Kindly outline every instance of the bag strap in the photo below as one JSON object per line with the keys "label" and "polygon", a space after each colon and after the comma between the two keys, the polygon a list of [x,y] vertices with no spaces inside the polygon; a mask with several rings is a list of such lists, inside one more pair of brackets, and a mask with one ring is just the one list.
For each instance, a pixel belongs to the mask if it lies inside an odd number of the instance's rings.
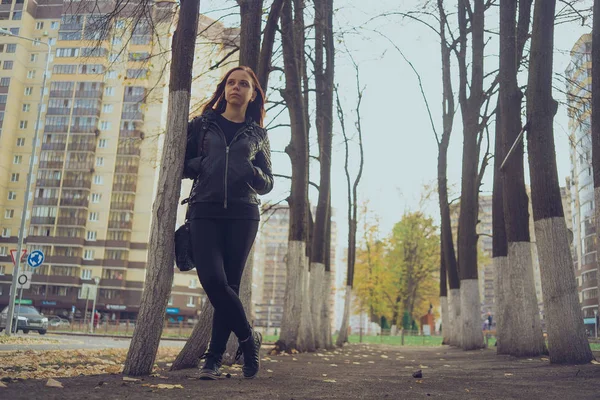
{"label": "bag strap", "polygon": [[[201,126],[199,135],[200,151],[200,155],[204,155],[204,141],[206,134],[208,130],[209,124],[208,120],[206,116],[201,116]],[[185,221],[188,222],[190,210],[189,205],[190,197],[187,198],[182,200],[181,205],[189,204],[186,211]],[[191,193],[193,191],[196,180],[194,180],[194,183],[190,192]]]}

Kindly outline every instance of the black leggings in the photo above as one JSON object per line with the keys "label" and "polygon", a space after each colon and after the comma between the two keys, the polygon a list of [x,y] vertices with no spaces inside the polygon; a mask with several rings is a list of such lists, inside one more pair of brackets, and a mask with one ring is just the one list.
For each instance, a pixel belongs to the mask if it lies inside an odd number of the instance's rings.
{"label": "black leggings", "polygon": [[259,221],[253,220],[229,219],[196,219],[191,221],[191,234],[194,259],[198,276],[203,288],[215,310],[213,321],[210,350],[222,354],[232,330],[241,341],[251,336],[251,329],[238,295],[240,282],[247,258],[257,233]]}

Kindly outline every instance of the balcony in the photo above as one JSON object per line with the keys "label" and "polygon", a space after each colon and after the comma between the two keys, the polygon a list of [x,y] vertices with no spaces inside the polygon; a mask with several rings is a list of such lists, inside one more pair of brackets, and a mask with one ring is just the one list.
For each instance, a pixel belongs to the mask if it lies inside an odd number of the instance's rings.
{"label": "balcony", "polygon": [[73,90],[72,89],[70,90],[50,90],[50,97],[53,98],[71,98],[73,94]]}
{"label": "balcony", "polygon": [[78,151],[91,152],[95,152],[96,148],[96,143],[94,142],[84,143],[80,142],[78,143],[70,143],[68,147],[69,152],[70,151]]}
{"label": "balcony", "polygon": [[68,125],[45,125],[44,130],[47,133],[67,133],[68,131]]}
{"label": "balcony", "polygon": [[143,121],[144,114],[140,111],[123,111],[121,117],[124,120],[130,120]]}
{"label": "balcony", "polygon": [[59,217],[57,223],[61,226],[85,226],[86,224],[86,219],[84,218],[70,217]]}
{"label": "balcony", "polygon": [[34,198],[33,203],[34,205],[45,206],[56,206],[58,203],[58,198],[47,198],[38,197]]}
{"label": "balcony", "polygon": [[84,179],[79,180],[69,179],[65,179],[63,182],[63,188],[79,188],[90,189],[91,187],[91,180],[82,180]]}
{"label": "balcony", "polygon": [[121,146],[123,147],[118,147],[117,151],[117,155],[125,155],[136,156],[140,156],[141,152],[140,148],[132,146]]}
{"label": "balcony", "polygon": [[88,207],[89,201],[88,199],[82,198],[77,199],[73,198],[61,198],[60,202],[61,206],[84,207]]}
{"label": "balcony", "polygon": [[70,108],[66,107],[49,107],[47,111],[46,115],[69,115],[70,113]]}
{"label": "balcony", "polygon": [[127,103],[139,103],[144,101],[146,95],[145,93],[139,94],[131,94],[125,93],[123,101]]}
{"label": "balcony", "polygon": [[139,130],[120,130],[119,138],[132,138],[139,139],[141,138],[143,133]]}
{"label": "balcony", "polygon": [[60,32],[67,31],[79,31],[83,29],[83,23],[79,22],[72,22],[70,23],[61,23],[60,26]]}
{"label": "balcony", "polygon": [[103,91],[101,90],[78,90],[76,91],[75,92],[75,97],[78,98],[102,98]]}
{"label": "balcony", "polygon": [[132,221],[109,221],[108,228],[109,229],[130,230],[132,229]]}
{"label": "balcony", "polygon": [[31,224],[40,225],[54,225],[56,218],[54,217],[32,217],[31,220]]}
{"label": "balcony", "polygon": [[111,202],[110,206],[112,210],[134,211],[134,202]]}
{"label": "balcony", "polygon": [[39,164],[39,168],[42,169],[62,169],[63,163],[63,161],[40,161]]}
{"label": "balcony", "polygon": [[36,184],[39,187],[60,187],[61,180],[59,179],[37,179]]}
{"label": "balcony", "polygon": [[66,147],[66,143],[43,143],[42,146],[42,150],[47,150],[64,151]]}
{"label": "balcony", "polygon": [[113,186],[112,190],[116,192],[136,193],[136,184],[126,183],[114,183]]}
{"label": "balcony", "polygon": [[589,279],[582,283],[582,284],[580,287],[580,289],[594,288],[598,287],[598,280],[596,279]]}
{"label": "balcony", "polygon": [[84,170],[89,171],[93,166],[93,162],[91,159],[90,161],[78,162],[71,161],[67,161],[66,166],[65,164],[65,169],[72,170]]}
{"label": "balcony", "polygon": [[72,125],[70,128],[70,132],[73,133],[95,133],[95,132],[97,128],[95,125],[82,125],[84,126],[78,125]]}
{"label": "balcony", "polygon": [[99,107],[95,107],[91,108],[74,108],[73,111],[73,115],[84,116],[100,116],[101,110]]}
{"label": "balcony", "polygon": [[104,278],[100,280],[100,286],[107,287],[124,287],[126,280],[122,279],[108,279]]}
{"label": "balcony", "polygon": [[139,167],[140,166],[134,165],[117,165],[115,169],[115,173],[120,174],[137,174]]}

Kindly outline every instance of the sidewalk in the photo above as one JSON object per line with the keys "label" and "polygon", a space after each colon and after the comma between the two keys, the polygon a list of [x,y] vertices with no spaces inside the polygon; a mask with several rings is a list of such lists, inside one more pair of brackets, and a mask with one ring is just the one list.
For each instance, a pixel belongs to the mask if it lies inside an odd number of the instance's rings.
{"label": "sidewalk", "polygon": [[[197,380],[198,370],[168,371],[168,360],[158,359],[159,370],[154,376],[126,382],[120,374],[107,374],[55,379],[62,383],[63,388],[50,388],[45,386],[47,379],[41,380],[10,381],[6,366],[10,358],[0,358],[0,375],[5,377],[6,388],[0,388],[0,398],[13,399],[41,398],[46,399],[132,399],[189,398],[241,400],[246,399],[414,399],[422,398],[471,399],[597,399],[600,388],[600,365],[566,366],[551,365],[546,358],[520,359],[495,355],[494,349],[468,352],[447,347],[402,347],[379,345],[349,345],[342,349],[318,353],[274,356],[263,353],[261,372],[257,379],[249,381],[241,379],[239,368],[230,369],[231,378],[208,382]],[[422,370],[423,378],[413,378],[413,373]]]}

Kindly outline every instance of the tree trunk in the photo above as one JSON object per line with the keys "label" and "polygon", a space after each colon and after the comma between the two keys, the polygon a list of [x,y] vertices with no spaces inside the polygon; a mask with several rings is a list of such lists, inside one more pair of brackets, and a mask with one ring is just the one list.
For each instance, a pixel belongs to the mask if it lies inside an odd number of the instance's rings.
{"label": "tree trunk", "polygon": [[299,334],[297,342],[297,349],[302,352],[313,352],[316,350],[314,329],[313,324],[313,317],[311,316],[312,306],[310,284],[310,277],[311,273],[308,269],[309,259],[305,256],[302,271],[302,303],[300,321]]}
{"label": "tree trunk", "polygon": [[[505,228],[508,245],[508,273],[504,282],[504,299],[510,299],[510,307],[502,316],[504,333],[510,332],[501,342],[502,346],[498,348],[499,353],[522,357],[533,357],[545,353],[545,343],[542,332],[534,281],[529,226],[528,198],[525,187],[523,159],[524,147],[521,141],[514,150],[509,161],[505,165],[502,177]],[[500,141],[503,145],[503,155],[508,153],[521,131],[520,115],[522,94],[518,87],[517,76],[519,62],[517,48],[516,1],[503,1],[500,5],[500,103],[501,117]]]}
{"label": "tree trunk", "polygon": [[256,71],[261,86],[266,94],[268,87],[268,78],[271,71],[271,63],[274,41],[276,31],[281,12],[282,7],[284,0],[274,0],[271,6],[263,34],[263,42],[260,53],[258,68]]}
{"label": "tree trunk", "polygon": [[327,224],[331,217],[330,212],[331,172],[333,109],[334,48],[333,40],[332,19],[333,12],[332,8],[333,0],[318,0],[314,2],[315,8],[315,55],[314,70],[316,90],[316,124],[319,148],[320,179],[319,188],[319,193],[313,230],[311,250],[311,276],[312,283],[319,286],[312,289],[312,306],[313,323],[315,331],[316,347],[322,347],[324,335],[321,331],[325,327],[321,322],[321,310],[328,298],[321,297],[323,280],[325,269],[325,260],[329,255],[326,250],[327,242],[331,239],[326,235]]}
{"label": "tree trunk", "polygon": [[240,10],[241,21],[240,34],[240,40],[239,65],[248,66],[258,72],[259,60],[259,55],[261,50],[260,45],[262,12],[263,10],[263,0],[237,0]]}
{"label": "tree trunk", "polygon": [[[599,266],[596,276],[600,276],[600,79],[592,79],[592,164],[594,177],[595,217],[598,250],[596,258]],[[592,77],[600,77],[600,0],[594,0],[593,17],[592,44]]]}
{"label": "tree trunk", "polygon": [[534,8],[533,31],[530,55],[527,106],[529,126],[528,136],[529,164],[531,182],[532,204],[536,238],[540,262],[542,287],[547,324],[550,358],[551,363],[588,363],[593,357],[585,333],[581,313],[564,215],[562,205],[556,163],[553,130],[553,119],[557,109],[557,103],[552,97],[552,71],[554,23],[556,0],[549,0],[544,2],[536,2]]}
{"label": "tree trunk", "polygon": [[282,93],[289,111],[291,127],[291,141],[285,151],[290,157],[292,168],[292,176],[291,193],[288,200],[290,207],[290,216],[288,256],[287,267],[287,281],[283,315],[281,326],[281,333],[278,343],[279,347],[288,351],[296,348],[298,339],[303,298],[302,298],[305,274],[303,270],[309,268],[306,259],[306,247],[308,236],[307,228],[308,224],[308,132],[306,124],[302,88],[302,76],[300,68],[300,61],[296,56],[297,51],[296,46],[292,13],[292,0],[285,0],[283,6],[281,14],[282,45],[286,86]]}
{"label": "tree trunk", "polygon": [[336,346],[341,347],[348,342],[348,331],[350,315],[351,304],[352,298],[352,286],[347,285],[346,287],[345,298],[344,309],[341,326],[339,332],[336,342]]}
{"label": "tree trunk", "polygon": [[199,0],[190,0],[182,3],[176,30],[173,39],[169,91],[169,101],[167,115],[167,126],[159,175],[158,189],[153,206],[147,270],[137,323],[125,362],[123,373],[132,376],[149,375],[152,371],[163,327],[165,311],[173,280],[174,251],[173,228],[176,223],[177,201],[173,200],[179,198],[185,148],[193,64],[199,12]]}
{"label": "tree trunk", "polygon": [[[477,263],[477,244],[478,238],[476,230],[478,219],[478,199],[479,191],[478,182],[479,148],[478,137],[482,127],[479,120],[483,97],[484,33],[484,16],[485,6],[483,0],[475,0],[470,20],[471,46],[472,53],[471,58],[471,73],[470,85],[467,85],[467,64],[466,52],[467,42],[467,0],[459,0],[459,7],[458,14],[460,34],[459,65],[460,84],[459,95],[463,125],[463,149],[460,210],[458,234],[458,253],[460,284],[462,332],[461,337],[461,347],[465,350],[481,349],[484,345],[480,322],[481,318]],[[467,98],[467,86],[471,89]]]}
{"label": "tree trunk", "polygon": [[322,311],[322,321],[324,328],[321,332],[323,336],[321,342],[324,348],[330,349],[333,348],[332,331],[331,305],[332,289],[334,286],[333,282],[335,282],[335,276],[331,269],[331,204],[329,207],[329,212],[330,218],[327,219],[326,232],[326,246],[325,251],[326,255],[325,262],[325,274],[323,289],[323,299],[324,299]]}
{"label": "tree trunk", "polygon": [[448,334],[450,330],[448,325],[449,321],[448,320],[449,316],[448,311],[448,295],[445,263],[443,257],[443,250],[441,251],[440,268],[440,300],[442,315],[441,314],[442,326],[442,333],[443,337],[442,344],[449,344],[449,338]]}
{"label": "tree trunk", "polygon": [[211,334],[214,309],[208,299],[207,299],[202,307],[199,319],[186,343],[174,362],[173,363],[170,369],[172,371],[189,368],[197,368],[199,364],[200,358],[206,351],[208,346]]}
{"label": "tree trunk", "polygon": [[324,348],[323,335],[323,330],[325,325],[323,319],[323,315],[322,311],[324,307],[324,303],[329,299],[322,296],[326,295],[326,291],[323,289],[325,274],[325,265],[321,263],[311,263],[311,270],[310,274],[311,278],[310,289],[311,307],[311,311],[314,333],[315,331],[315,348]]}
{"label": "tree trunk", "polygon": [[[451,67],[450,56],[451,52],[446,39],[446,29],[447,19],[442,0],[438,0],[438,9],[440,16],[440,35],[442,68],[443,98],[442,104],[443,128],[442,137],[438,144],[438,188],[441,223],[441,256],[446,272],[450,290],[455,290],[455,296],[458,296],[460,285],[456,255],[453,241],[447,183],[447,154],[451,136],[455,112],[455,103],[451,77]],[[453,312],[459,311],[459,307],[453,308],[451,299],[448,306],[448,320],[444,328],[444,336],[448,344],[459,346],[459,337],[456,333],[458,329],[453,329],[454,325],[458,323],[459,314]]]}
{"label": "tree trunk", "polygon": [[456,289],[450,289],[449,293],[448,302],[448,306],[450,329],[450,333],[451,335],[449,344],[453,346],[460,347],[461,345],[460,339],[462,334],[461,299],[460,301],[461,293],[460,288]]}

